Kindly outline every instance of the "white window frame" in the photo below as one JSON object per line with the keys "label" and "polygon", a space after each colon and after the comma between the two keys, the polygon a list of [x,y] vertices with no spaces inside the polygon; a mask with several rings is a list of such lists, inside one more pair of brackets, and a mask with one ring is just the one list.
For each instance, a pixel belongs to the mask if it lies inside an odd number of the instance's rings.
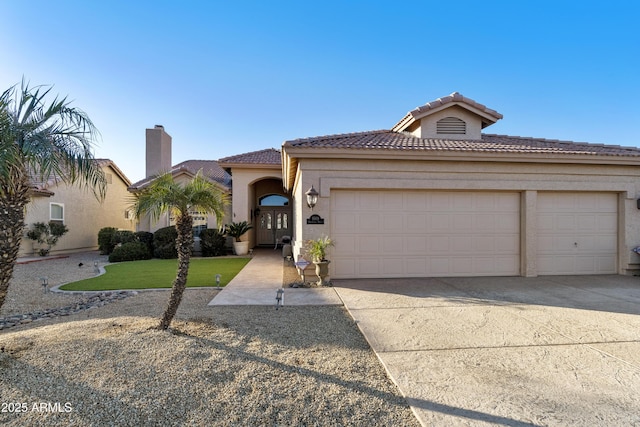
{"label": "white window frame", "polygon": [[[49,207],[50,205],[49,212],[49,220],[52,221],[62,221],[64,224],[65,218],[65,208],[64,203],[62,203],[50,202]],[[54,205],[57,206],[61,207],[62,211],[62,218],[54,218],[52,215],[52,209]]]}

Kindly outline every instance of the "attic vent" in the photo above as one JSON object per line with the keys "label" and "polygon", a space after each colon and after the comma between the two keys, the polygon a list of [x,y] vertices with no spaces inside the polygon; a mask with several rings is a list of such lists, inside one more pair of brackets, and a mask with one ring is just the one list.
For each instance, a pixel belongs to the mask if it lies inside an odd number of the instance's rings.
{"label": "attic vent", "polygon": [[442,119],[437,122],[437,134],[466,134],[466,123],[462,120],[458,118],[454,117],[447,117]]}

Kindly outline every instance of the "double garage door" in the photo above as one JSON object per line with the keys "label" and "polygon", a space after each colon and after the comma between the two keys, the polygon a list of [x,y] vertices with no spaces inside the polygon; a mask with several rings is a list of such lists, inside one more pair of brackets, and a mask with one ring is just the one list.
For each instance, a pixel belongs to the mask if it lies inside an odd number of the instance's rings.
{"label": "double garage door", "polygon": [[[514,276],[520,274],[520,192],[378,191],[333,190],[331,196],[331,233],[337,243],[333,251],[333,278],[433,277],[460,276]],[[537,215],[538,247],[538,274],[600,274],[616,272],[616,246],[617,222],[616,195],[604,193],[539,193]]]}

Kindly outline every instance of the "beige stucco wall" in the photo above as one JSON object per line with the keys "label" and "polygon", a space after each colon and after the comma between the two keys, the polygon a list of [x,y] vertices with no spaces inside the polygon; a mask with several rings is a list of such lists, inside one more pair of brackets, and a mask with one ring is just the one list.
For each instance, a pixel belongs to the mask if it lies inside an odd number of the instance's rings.
{"label": "beige stucco wall", "polygon": [[[640,169],[636,166],[616,165],[518,163],[504,162],[377,160],[299,159],[299,172],[294,184],[294,207],[303,214],[296,216],[294,235],[294,256],[301,254],[304,240],[330,234],[331,230],[331,191],[335,189],[398,189],[516,191],[521,192],[521,275],[536,276],[536,199],[538,191],[593,191],[617,193],[619,198],[618,245],[618,273],[623,274],[640,267],[640,257],[631,252],[632,248],[640,245],[640,211],[636,206],[636,201],[640,196]],[[325,219],[325,225],[307,225],[306,220],[312,212],[306,205],[304,193],[312,184],[319,191],[320,197],[313,213],[318,214]]]}
{"label": "beige stucco wall", "polygon": [[[69,229],[68,233],[61,237],[57,245],[53,247],[51,253],[56,254],[97,249],[97,234],[101,228],[110,226],[126,230],[134,230],[134,221],[125,219],[125,212],[131,203],[130,194],[127,190],[127,185],[113,169],[106,167],[103,172],[111,175],[111,183],[107,185],[106,199],[101,203],[97,200],[91,191],[68,185],[62,183],[48,188],[56,194],[51,197],[36,197],[27,205],[25,220],[25,234],[31,224],[38,222],[49,222],[50,203],[64,204],[64,223]],[[20,256],[33,254],[33,242],[23,236],[20,252]]]}
{"label": "beige stucco wall", "polygon": [[[479,116],[463,108],[456,106],[439,111],[420,119],[420,126],[414,129],[411,133],[420,138],[468,139],[481,139],[482,122]],[[447,117],[456,117],[462,120],[466,123],[466,134],[437,134],[437,121]]]}
{"label": "beige stucco wall", "polygon": [[[281,168],[232,168],[232,180],[233,184],[232,199],[232,210],[229,222],[239,222],[246,221],[253,223],[251,212],[257,202],[257,198],[267,193],[258,194],[254,185],[256,182],[271,178],[277,180],[281,180]],[[255,246],[255,229],[251,229],[243,238],[250,242],[249,247]],[[260,192],[270,191],[272,186],[260,188]]]}

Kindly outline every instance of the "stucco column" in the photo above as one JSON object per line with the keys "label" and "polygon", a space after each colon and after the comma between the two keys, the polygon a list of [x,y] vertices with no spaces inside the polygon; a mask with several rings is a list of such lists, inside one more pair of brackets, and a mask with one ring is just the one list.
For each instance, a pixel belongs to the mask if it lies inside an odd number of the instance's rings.
{"label": "stucco column", "polygon": [[521,206],[520,210],[521,228],[520,250],[521,252],[521,276],[528,277],[535,277],[538,275],[537,270],[537,191],[528,190],[521,193]]}

